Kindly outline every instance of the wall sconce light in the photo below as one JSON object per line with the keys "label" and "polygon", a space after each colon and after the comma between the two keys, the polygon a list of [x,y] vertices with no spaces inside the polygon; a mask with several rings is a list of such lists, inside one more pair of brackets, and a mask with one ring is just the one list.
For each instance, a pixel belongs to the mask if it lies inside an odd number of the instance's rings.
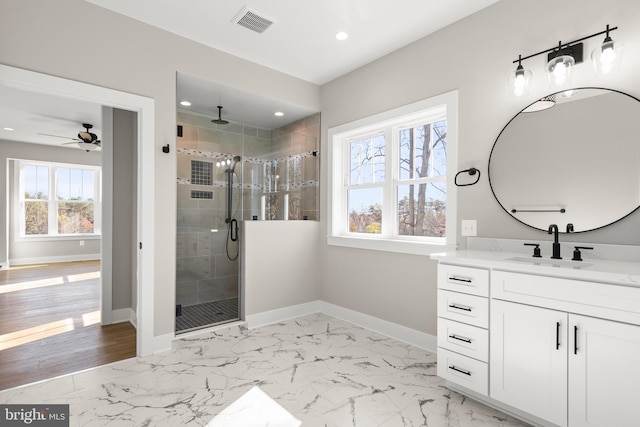
{"label": "wall sconce light", "polygon": [[522,61],[546,53],[548,61],[546,69],[551,85],[562,86],[567,82],[574,66],[583,62],[583,46],[582,41],[601,35],[606,34],[603,43],[594,50],[591,56],[596,72],[604,75],[609,74],[618,68],[622,58],[623,45],[612,40],[609,33],[619,28],[607,25],[606,30],[566,43],[559,42],[557,46],[523,57],[519,55],[518,59],[512,62],[518,64],[517,68],[509,77],[511,95],[520,96],[527,94],[529,84],[531,77],[531,72],[522,66]]}
{"label": "wall sconce light", "polygon": [[609,32],[617,28],[610,29],[607,24],[606,36],[602,44],[595,49],[592,53],[591,56],[596,72],[605,75],[609,74],[615,71],[619,68],[624,47],[622,43],[613,41],[609,35]]}

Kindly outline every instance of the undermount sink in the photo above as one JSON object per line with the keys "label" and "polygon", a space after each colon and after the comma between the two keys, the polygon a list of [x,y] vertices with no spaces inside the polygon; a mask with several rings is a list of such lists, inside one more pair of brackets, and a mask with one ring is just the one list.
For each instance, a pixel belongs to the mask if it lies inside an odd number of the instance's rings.
{"label": "undermount sink", "polygon": [[569,268],[578,269],[585,268],[589,267],[593,265],[592,263],[586,263],[582,261],[576,261],[556,259],[545,258],[525,257],[515,257],[506,259],[509,261],[513,261],[537,265],[541,265],[557,267]]}

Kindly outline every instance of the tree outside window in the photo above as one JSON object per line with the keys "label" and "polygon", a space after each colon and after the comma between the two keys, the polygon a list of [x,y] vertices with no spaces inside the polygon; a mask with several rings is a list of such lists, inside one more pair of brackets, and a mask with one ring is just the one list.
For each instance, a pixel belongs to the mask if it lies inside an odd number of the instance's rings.
{"label": "tree outside window", "polygon": [[27,236],[44,235],[48,236],[57,235],[95,234],[96,194],[99,190],[98,182],[99,170],[95,168],[77,167],[51,163],[44,164],[21,162],[21,184],[23,190],[21,204],[23,206],[21,222],[22,226],[21,234]]}

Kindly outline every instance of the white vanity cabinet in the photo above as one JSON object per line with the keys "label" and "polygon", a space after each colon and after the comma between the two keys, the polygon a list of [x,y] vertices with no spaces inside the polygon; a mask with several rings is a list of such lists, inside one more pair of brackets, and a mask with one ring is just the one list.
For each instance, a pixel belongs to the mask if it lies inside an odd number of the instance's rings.
{"label": "white vanity cabinet", "polygon": [[[636,406],[640,398],[640,288],[628,287],[493,270],[491,287],[490,354],[490,397],[494,399],[559,426],[579,427],[598,427],[605,426],[628,427],[640,425]],[[611,320],[606,318],[626,320],[635,324]],[[568,311],[559,310],[564,304]]]}
{"label": "white vanity cabinet", "polygon": [[509,302],[495,300],[491,301],[491,342],[490,397],[563,427],[567,425],[567,356],[568,352],[567,331],[567,314],[561,312]]}
{"label": "white vanity cabinet", "polygon": [[469,251],[432,257],[438,261],[438,375],[446,379],[455,389],[519,417],[535,425],[569,427],[640,427],[639,405],[640,401],[640,266],[634,262],[627,266],[593,262],[592,272],[585,270],[586,263],[560,268],[526,266],[519,269],[519,263],[508,262],[513,256],[484,255]]}
{"label": "white vanity cabinet", "polygon": [[489,341],[487,328],[489,321],[488,311],[489,273],[487,269],[482,269],[440,264],[438,268],[438,338],[437,369],[438,375],[483,395],[488,395],[488,351]]}
{"label": "white vanity cabinet", "polygon": [[640,401],[640,326],[626,324],[578,315],[570,315],[570,341],[576,340],[569,345],[569,423],[570,427],[629,426],[639,426],[640,422],[638,405]]}

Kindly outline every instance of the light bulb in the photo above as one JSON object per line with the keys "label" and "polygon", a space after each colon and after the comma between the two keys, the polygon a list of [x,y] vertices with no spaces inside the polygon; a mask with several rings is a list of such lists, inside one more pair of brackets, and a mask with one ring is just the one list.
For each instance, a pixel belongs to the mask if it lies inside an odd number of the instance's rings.
{"label": "light bulb", "polygon": [[607,35],[602,44],[594,49],[591,56],[596,72],[604,75],[611,74],[619,68],[624,47],[620,42],[615,42]]}
{"label": "light bulb", "polygon": [[570,75],[572,66],[575,64],[575,60],[572,56],[568,55],[563,55],[554,58],[549,61],[547,65],[547,71],[550,79],[553,84],[559,86],[564,84],[568,79]]}
{"label": "light bulb", "polygon": [[531,72],[529,70],[525,70],[520,63],[517,68],[514,72],[510,74],[509,79],[510,91],[512,95],[517,97],[525,95],[527,93],[528,85],[531,76]]}

